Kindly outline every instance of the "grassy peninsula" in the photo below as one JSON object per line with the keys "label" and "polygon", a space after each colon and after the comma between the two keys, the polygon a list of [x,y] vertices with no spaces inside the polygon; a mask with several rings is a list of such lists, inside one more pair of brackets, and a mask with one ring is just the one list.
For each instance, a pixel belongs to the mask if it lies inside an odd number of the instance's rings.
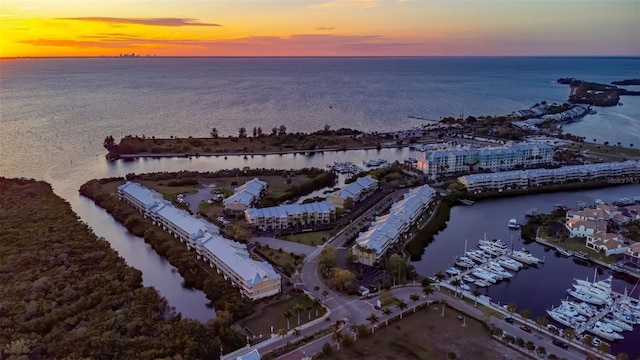
{"label": "grassy peninsula", "polygon": [[0,359],[213,359],[218,358],[221,347],[227,352],[244,345],[245,337],[232,329],[229,317],[220,316],[206,324],[180,317],[170,305],[153,288],[143,287],[140,271],[128,266],[104,239],[97,237],[87,225],[81,222],[68,203],[54,194],[49,184],[33,180],[0,178],[0,305]]}
{"label": "grassy peninsula", "polygon": [[[169,156],[188,155],[192,156],[205,155],[264,154],[315,151],[333,151],[362,148],[374,148],[383,146],[381,142],[385,140],[385,136],[364,133],[357,130],[347,129],[330,130],[329,125],[322,130],[311,133],[287,133],[286,127],[280,125],[280,128],[274,128],[270,134],[264,134],[260,128],[254,128],[252,136],[248,136],[246,128],[240,128],[238,136],[220,137],[216,129],[211,130],[211,137],[203,138],[160,138],[128,135],[124,137],[117,144],[112,136],[108,136],[104,142],[104,146],[109,152],[107,156],[110,160],[122,157],[157,156]],[[393,140],[392,136],[389,140]]]}

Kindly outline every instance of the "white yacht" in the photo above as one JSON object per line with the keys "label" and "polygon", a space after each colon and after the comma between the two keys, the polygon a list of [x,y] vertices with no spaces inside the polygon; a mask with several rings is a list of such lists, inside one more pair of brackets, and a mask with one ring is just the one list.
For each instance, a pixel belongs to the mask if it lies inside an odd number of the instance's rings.
{"label": "white yacht", "polygon": [[512,278],[513,274],[509,272],[504,270],[499,264],[493,261],[489,261],[485,266],[485,268],[489,271],[502,277],[503,278]]}
{"label": "white yacht", "polygon": [[460,266],[462,268],[470,268],[475,267],[475,263],[470,258],[466,257],[458,257],[454,262],[454,263],[456,266]]}
{"label": "white yacht", "polygon": [[580,325],[574,322],[573,322],[571,318],[561,313],[557,312],[553,310],[546,310],[547,314],[554,320],[563,325],[567,327],[575,329]]}
{"label": "white yacht", "polygon": [[508,223],[508,228],[514,230],[516,230],[520,228],[520,225],[516,219],[510,219]]}
{"label": "white yacht", "polygon": [[[593,287],[597,289],[601,290],[607,293],[611,293],[612,289],[612,276],[607,277],[609,278],[603,280],[591,282],[587,280],[585,280],[575,279],[575,280],[578,285],[585,286]],[[596,275],[597,274],[594,274],[594,280]]]}
{"label": "white yacht", "polygon": [[474,281],[474,285],[478,286],[479,287],[485,287],[490,286],[491,283],[483,280],[477,279],[479,280]]}
{"label": "white yacht", "polygon": [[624,337],[611,329],[611,328],[605,325],[600,322],[597,322],[589,328],[588,331],[595,335],[610,341],[624,339]]}
{"label": "white yacht", "polygon": [[487,254],[493,257],[495,257],[502,254],[500,250],[489,245],[479,245],[479,248],[485,252]]}
{"label": "white yacht", "polygon": [[627,330],[631,331],[634,328],[629,325],[619,320],[607,318],[605,317],[606,318],[602,318],[598,321],[612,329],[613,331],[620,332]]}
{"label": "white yacht", "polygon": [[576,290],[570,289],[568,289],[568,293],[573,297],[584,302],[585,302],[596,305],[604,305],[605,301],[602,299],[598,297],[587,294],[585,294]]}
{"label": "white yacht", "polygon": [[552,310],[561,313],[571,318],[575,321],[580,322],[586,322],[587,318],[582,315],[579,314],[575,308],[569,305],[562,304],[562,305]]}
{"label": "white yacht", "polygon": [[627,307],[635,312],[640,312],[640,301],[632,298],[629,298],[628,296],[621,299],[620,304],[626,307]]}
{"label": "white yacht", "polygon": [[573,307],[579,314],[589,317],[592,317],[596,315],[596,310],[587,304],[585,303],[578,303],[570,301],[563,300],[560,302],[564,305],[566,304]]}
{"label": "white yacht", "polygon": [[460,274],[461,272],[460,270],[454,267],[449,267],[445,272],[450,275],[455,276]]}
{"label": "white yacht", "polygon": [[486,261],[487,260],[486,256],[483,252],[479,250],[474,250],[476,251],[467,251],[465,254],[466,256],[479,263],[482,263]]}
{"label": "white yacht", "polygon": [[600,289],[596,288],[592,286],[584,286],[576,284],[572,284],[573,287],[578,291],[584,294],[594,296],[600,298],[606,302],[609,302],[611,293],[610,292],[606,292]]}
{"label": "white yacht", "polygon": [[476,279],[469,275],[464,275],[462,279],[463,280],[469,283],[473,283],[477,280]]}
{"label": "white yacht", "polygon": [[525,251],[512,251],[510,255],[514,260],[530,265],[537,265],[540,261],[540,260],[529,253]]}
{"label": "white yacht", "polygon": [[615,310],[611,312],[612,316],[619,320],[632,325],[639,324],[640,324],[640,318],[638,318],[631,314],[624,312],[619,311],[618,309],[613,309]]}
{"label": "white yacht", "polygon": [[559,246],[556,250],[559,254],[565,257],[569,257],[572,256],[572,252],[571,252],[568,250],[563,248],[559,248]]}
{"label": "white yacht", "polygon": [[478,241],[480,245],[491,246],[489,247],[496,248],[502,250],[507,250],[508,246],[499,239],[495,239],[491,240],[482,239]]}
{"label": "white yacht", "polygon": [[514,271],[518,271],[522,268],[522,264],[519,262],[510,258],[502,258],[498,260],[498,264],[504,268]]}
{"label": "white yacht", "polygon": [[487,281],[491,283],[495,283],[500,280],[502,278],[498,276],[483,269],[476,269],[472,272],[473,276],[474,276],[482,280]]}

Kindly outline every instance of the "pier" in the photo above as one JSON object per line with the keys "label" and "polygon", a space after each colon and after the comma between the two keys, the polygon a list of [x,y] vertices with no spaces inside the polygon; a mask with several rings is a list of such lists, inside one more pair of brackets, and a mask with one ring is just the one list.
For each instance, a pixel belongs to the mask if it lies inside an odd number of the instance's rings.
{"label": "pier", "polygon": [[[640,273],[636,272],[617,266],[612,267],[612,265],[600,260],[594,259],[590,257],[587,261],[591,262],[616,272],[623,273],[630,276],[640,279]],[[536,241],[544,246],[553,248],[557,251],[561,249],[568,252],[573,256],[575,256],[575,252],[568,249],[565,249],[549,242],[545,239],[540,237],[536,237]]]}
{"label": "pier", "polygon": [[582,325],[575,329],[576,335],[579,335],[584,332],[591,328],[595,323],[599,321],[609,313],[611,309],[619,305],[620,300],[624,297],[622,296],[624,295],[616,293],[612,291],[611,293],[615,299],[612,305],[607,305],[594,316]]}

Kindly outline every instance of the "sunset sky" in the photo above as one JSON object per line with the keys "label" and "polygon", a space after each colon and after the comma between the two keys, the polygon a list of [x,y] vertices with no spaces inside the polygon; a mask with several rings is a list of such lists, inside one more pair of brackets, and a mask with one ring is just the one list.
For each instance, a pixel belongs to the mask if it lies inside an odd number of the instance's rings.
{"label": "sunset sky", "polygon": [[414,0],[288,0],[284,1],[248,0],[1,0],[0,5],[0,57],[47,56],[94,56],[130,53],[164,56],[383,56],[498,55],[640,55],[640,0],[485,1],[481,0],[452,1]]}

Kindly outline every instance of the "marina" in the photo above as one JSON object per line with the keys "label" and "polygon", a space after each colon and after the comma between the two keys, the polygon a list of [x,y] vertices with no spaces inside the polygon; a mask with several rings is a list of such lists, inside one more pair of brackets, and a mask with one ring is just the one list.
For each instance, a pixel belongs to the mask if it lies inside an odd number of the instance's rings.
{"label": "marina", "polygon": [[[532,256],[545,261],[534,266],[528,266],[521,271],[513,271],[503,266],[505,270],[513,272],[513,278],[480,286],[463,279],[467,283],[497,304],[515,304],[518,312],[529,309],[533,319],[549,316],[546,311],[558,306],[561,301],[581,302],[569,296],[566,290],[575,279],[593,279],[594,266],[592,262],[574,261],[575,256],[566,257],[560,254],[553,248],[535,242],[529,243],[519,238],[516,232],[508,229],[505,221],[534,207],[538,213],[547,213],[553,210],[555,204],[576,204],[581,201],[587,204],[593,204],[595,199],[611,202],[621,197],[632,198],[640,193],[640,185],[630,185],[605,189],[565,192],[524,196],[515,198],[478,201],[472,206],[454,206],[451,211],[451,219],[447,224],[447,228],[436,235],[419,259],[414,259],[413,264],[421,275],[428,276],[453,265],[452,259],[460,254],[466,239],[470,239],[467,244],[473,244],[464,256],[478,258],[477,251],[487,258],[489,257],[475,246],[478,233],[486,231],[493,237],[505,239],[508,247],[521,251],[524,246]],[[604,266],[598,266],[598,279],[613,277],[611,281],[613,291],[623,294],[626,287],[630,298],[637,299],[640,295],[640,285],[632,291],[637,279],[628,276]],[[640,357],[640,347],[635,340],[640,339],[640,326],[635,326],[632,331],[624,331],[624,338],[611,343],[612,353],[626,352],[632,358]],[[562,330],[566,327],[559,324],[549,318],[549,322]],[[509,242],[513,235],[513,245]]]}

